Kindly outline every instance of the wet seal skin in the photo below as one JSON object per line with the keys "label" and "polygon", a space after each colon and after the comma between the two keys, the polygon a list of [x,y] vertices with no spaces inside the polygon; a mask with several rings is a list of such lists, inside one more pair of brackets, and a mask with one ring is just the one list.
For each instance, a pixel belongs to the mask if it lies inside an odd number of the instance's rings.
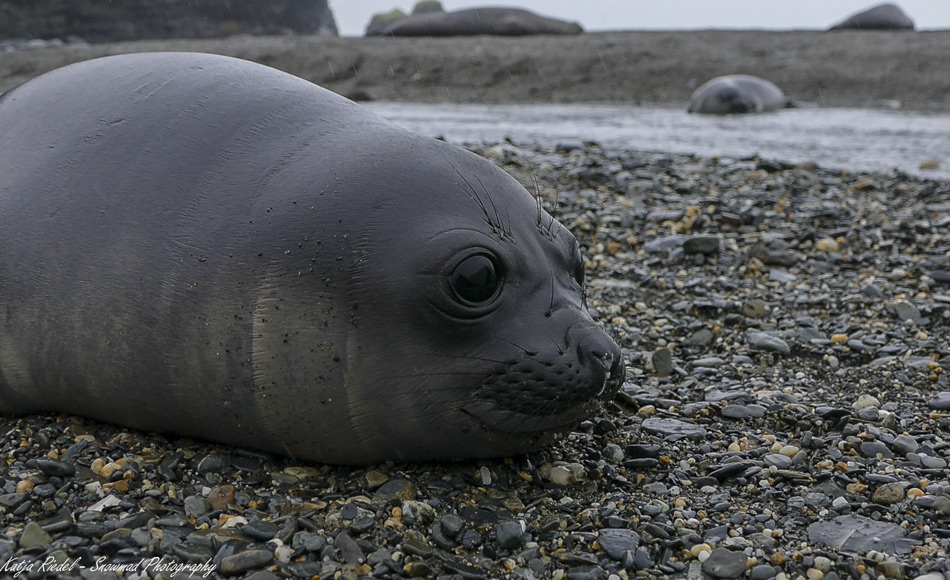
{"label": "wet seal skin", "polygon": [[720,115],[754,113],[774,111],[778,109],[796,107],[796,103],[790,99],[774,84],[767,80],[751,75],[736,74],[716,77],[708,81],[693,92],[687,109],[688,113],[713,114]]}
{"label": "wet seal skin", "polygon": [[139,429],[191,436],[321,462],[356,464],[389,460],[442,460],[508,455],[531,450],[591,414],[618,388],[624,373],[620,348],[590,316],[585,302],[583,260],[576,239],[512,178],[489,162],[463,149],[399,129],[355,104],[306,81],[264,66],[223,56],[188,53],[147,53],[108,57],[67,66],[31,80],[0,98],[0,413],[67,412]]}

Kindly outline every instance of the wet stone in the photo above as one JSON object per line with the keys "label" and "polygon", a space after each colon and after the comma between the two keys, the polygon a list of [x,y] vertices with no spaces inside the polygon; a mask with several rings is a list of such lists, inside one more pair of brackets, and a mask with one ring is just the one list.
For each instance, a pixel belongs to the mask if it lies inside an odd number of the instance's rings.
{"label": "wet stone", "polygon": [[792,458],[781,454],[767,454],[763,457],[763,461],[769,466],[773,466],[782,469],[786,469],[790,467],[792,463]]}
{"label": "wet stone", "polygon": [[37,466],[46,476],[63,477],[73,476],[76,472],[76,468],[75,465],[58,460],[46,458],[40,458],[35,461]]}
{"label": "wet stone", "polygon": [[414,535],[402,543],[402,550],[408,554],[409,554],[421,557],[427,557],[432,554],[433,548],[420,537]]}
{"label": "wet stone", "polygon": [[745,302],[742,306],[742,313],[746,318],[757,319],[764,317],[768,311],[768,305],[764,300],[758,299],[752,299]]}
{"label": "wet stone", "polygon": [[932,409],[937,410],[950,410],[950,391],[937,392],[937,395],[928,402],[928,406]]}
{"label": "wet stone", "polygon": [[822,521],[811,524],[807,531],[809,541],[845,551],[863,553],[873,550],[889,554],[908,553],[917,542],[905,539],[904,532],[900,526],[893,523],[878,521],[859,515],[842,515],[830,521]]}
{"label": "wet stone", "polygon": [[212,510],[211,503],[206,498],[199,496],[190,496],[184,499],[184,507],[186,515],[197,517],[200,517]]}
{"label": "wet stone", "polygon": [[633,444],[626,447],[626,455],[630,458],[634,459],[647,458],[659,458],[660,454],[660,446],[649,444]]}
{"label": "wet stone", "polygon": [[0,495],[0,506],[8,508],[15,508],[25,502],[29,499],[29,494],[25,493],[9,493],[7,494]]}
{"label": "wet stone", "polygon": [[672,353],[668,349],[662,348],[654,352],[651,358],[652,363],[657,376],[662,377],[666,377],[672,375],[675,370],[672,358]]}
{"label": "wet stone", "polygon": [[905,499],[905,490],[907,486],[904,482],[895,482],[893,483],[887,483],[880,486],[875,490],[872,496],[872,501],[884,505],[889,505],[901,502]]}
{"label": "wet stone", "polygon": [[740,420],[750,418],[753,416],[749,409],[744,405],[725,405],[720,411],[721,415],[727,418]]}
{"label": "wet stone", "polygon": [[703,572],[715,578],[726,579],[734,579],[743,576],[747,568],[748,557],[742,552],[720,547],[715,549],[701,566]]}
{"label": "wet stone", "polygon": [[270,564],[274,559],[274,555],[271,551],[263,549],[253,549],[222,558],[219,570],[222,575],[235,575]]}
{"label": "wet stone", "polygon": [[859,452],[862,457],[871,458],[879,456],[886,458],[893,458],[893,454],[887,446],[887,445],[879,441],[869,441],[865,442],[862,442],[859,447]]}
{"label": "wet stone", "polygon": [[520,521],[504,521],[495,526],[496,538],[496,542],[501,549],[510,551],[519,548],[524,544],[523,535],[525,530]]}
{"label": "wet stone", "polygon": [[199,462],[197,469],[200,474],[212,473],[216,473],[221,471],[230,465],[230,455],[215,453],[206,456]]}
{"label": "wet stone", "polygon": [[[699,330],[688,337],[684,340],[684,344],[690,346],[707,346],[712,343],[715,337],[711,330],[703,328]],[[700,366],[696,365],[693,366]]]}
{"label": "wet stone", "polygon": [[910,303],[904,302],[895,302],[892,307],[895,314],[901,321],[911,321],[915,323],[918,323],[923,319],[918,309]]}
{"label": "wet stone", "polygon": [[345,532],[340,532],[334,540],[334,547],[339,551],[340,555],[341,561],[345,563],[362,563],[365,559],[364,553],[357,543]]}
{"label": "wet stone", "polygon": [[697,235],[688,237],[683,243],[683,251],[687,254],[699,254],[710,255],[718,252],[720,247],[720,239],[718,236],[704,235]]}
{"label": "wet stone", "polygon": [[39,524],[35,522],[29,522],[25,527],[18,541],[19,550],[29,550],[46,547],[51,543],[51,536],[43,530]]}
{"label": "wet stone", "polygon": [[622,561],[626,552],[635,552],[639,544],[640,539],[639,534],[632,530],[626,529],[601,529],[598,535],[598,543],[612,560]]}
{"label": "wet stone", "polygon": [[762,331],[750,331],[747,336],[751,349],[771,352],[790,353],[790,347],[786,341],[778,337]]}
{"label": "wet stone", "polygon": [[388,481],[377,490],[374,495],[374,501],[383,504],[390,504],[395,503],[401,505],[403,501],[408,501],[414,499],[416,494],[416,488],[413,483],[405,479],[394,479]]}
{"label": "wet stone", "polygon": [[208,495],[208,499],[211,505],[213,510],[222,510],[235,502],[235,487],[232,485],[226,484],[214,487]]}
{"label": "wet stone", "polygon": [[706,357],[698,359],[692,361],[692,365],[695,367],[713,368],[717,368],[725,364],[724,358],[716,357]]}
{"label": "wet stone", "polygon": [[458,516],[454,514],[447,514],[441,518],[440,525],[446,536],[450,538],[457,538],[464,525],[464,521]]}
{"label": "wet stone", "polygon": [[920,465],[928,469],[942,469],[947,468],[948,462],[942,458],[929,455],[919,455]]}
{"label": "wet stone", "polygon": [[777,573],[774,567],[769,565],[758,565],[753,567],[750,573],[751,580],[770,580],[776,577]]}
{"label": "wet stone", "polygon": [[700,438],[705,436],[706,430],[703,426],[685,422],[677,419],[652,417],[644,420],[642,424],[642,429],[648,432],[665,437],[675,437]]}
{"label": "wet stone", "polygon": [[266,570],[261,570],[246,576],[244,580],[278,580],[278,577],[272,573]]}
{"label": "wet stone", "polygon": [[252,538],[265,542],[273,539],[276,535],[280,528],[276,523],[256,520],[241,527],[241,532]]}

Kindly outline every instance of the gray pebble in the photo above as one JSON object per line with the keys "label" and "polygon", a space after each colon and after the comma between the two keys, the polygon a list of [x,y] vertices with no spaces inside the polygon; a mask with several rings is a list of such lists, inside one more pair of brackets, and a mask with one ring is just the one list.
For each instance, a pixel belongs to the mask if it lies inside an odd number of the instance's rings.
{"label": "gray pebble", "polygon": [[520,521],[510,520],[495,525],[496,542],[501,549],[510,551],[521,547],[524,543],[522,536],[524,533],[524,528]]}
{"label": "gray pebble", "polygon": [[212,507],[209,500],[205,497],[193,495],[185,498],[184,502],[185,514],[189,516],[200,517],[212,510]]}
{"label": "gray pebble", "polygon": [[230,465],[230,455],[219,453],[212,453],[212,454],[205,456],[200,462],[197,468],[198,472],[203,474],[208,473],[218,473]]}
{"label": "gray pebble", "polygon": [[910,303],[901,301],[893,304],[892,307],[895,314],[901,321],[911,321],[915,323],[918,323],[923,319],[918,309]]}
{"label": "gray pebble", "polygon": [[673,364],[671,351],[665,348],[661,348],[654,352],[651,359],[656,374],[660,377],[667,377],[673,374],[675,368]]}
{"label": "gray pebble", "polygon": [[790,353],[790,347],[786,341],[769,333],[760,331],[750,331],[747,336],[751,349],[773,352]]}
{"label": "gray pebble", "polygon": [[706,430],[703,426],[674,419],[666,418],[651,417],[644,420],[642,424],[642,429],[648,432],[666,437],[674,436],[691,437],[700,438],[705,436]]}
{"label": "gray pebble", "polygon": [[19,550],[29,550],[49,546],[51,539],[50,535],[45,532],[37,522],[29,522],[25,527],[18,541]]}
{"label": "gray pebble", "polygon": [[76,472],[76,467],[72,464],[63,461],[46,458],[40,458],[36,460],[37,467],[45,474],[49,476],[64,477],[73,476]]}
{"label": "gray pebble", "polygon": [[753,567],[750,574],[751,580],[770,580],[776,577],[777,573],[775,567],[768,565],[758,565]]}
{"label": "gray pebble", "polygon": [[937,410],[950,410],[950,391],[937,392],[937,395],[928,402],[928,406],[932,409]]}
{"label": "gray pebble", "polygon": [[709,255],[717,253],[720,248],[720,240],[719,236],[709,235],[696,235],[688,237],[683,243],[683,249],[685,254],[700,254]]}
{"label": "gray pebble", "polygon": [[918,449],[919,445],[913,437],[901,434],[895,437],[895,439],[891,442],[890,446],[893,451],[900,456],[905,456],[909,453],[915,452]]}
{"label": "gray pebble", "polygon": [[792,465],[792,458],[781,454],[770,454],[772,453],[764,455],[763,460],[767,465],[776,467],[780,469],[786,469]]}
{"label": "gray pebble", "polygon": [[861,443],[859,447],[859,452],[862,457],[868,458],[872,458],[879,455],[885,458],[893,458],[893,454],[887,446],[883,442],[877,441],[867,441]]}
{"label": "gray pebble", "polygon": [[335,537],[333,545],[339,552],[341,561],[345,563],[362,563],[365,559],[364,553],[357,543],[345,532],[341,532]]}
{"label": "gray pebble", "polygon": [[260,549],[252,549],[225,557],[221,561],[219,569],[220,573],[224,575],[235,575],[270,564],[274,560],[274,555],[270,550]]}
{"label": "gray pebble", "polygon": [[728,579],[734,579],[743,576],[747,568],[748,557],[741,551],[734,551],[720,547],[713,550],[709,557],[702,564],[701,568],[703,572],[715,578]]}
{"label": "gray pebble", "polygon": [[639,534],[632,530],[626,529],[601,529],[598,535],[598,542],[611,559],[619,561],[623,559],[626,552],[635,552],[639,544],[640,540]]}

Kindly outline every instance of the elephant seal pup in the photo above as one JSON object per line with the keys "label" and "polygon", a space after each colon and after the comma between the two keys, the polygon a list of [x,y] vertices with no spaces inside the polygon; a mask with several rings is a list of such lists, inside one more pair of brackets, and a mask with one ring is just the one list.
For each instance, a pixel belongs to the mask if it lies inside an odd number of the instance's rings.
{"label": "elephant seal pup", "polygon": [[889,30],[914,30],[914,23],[899,6],[892,3],[883,3],[848,17],[844,21],[829,28],[831,30],[864,29]]}
{"label": "elephant seal pup", "polygon": [[687,111],[693,113],[722,115],[765,112],[795,106],[776,85],[764,79],[755,76],[738,74],[722,76],[711,79],[695,90],[690,100]]}
{"label": "elephant seal pup", "polygon": [[222,56],[188,53],[143,53],[102,58],[65,67],[35,78],[4,95],[0,106],[0,413],[67,412],[139,429],[185,435],[322,462],[360,464],[385,460],[433,460],[510,455],[528,450],[593,413],[624,377],[620,349],[588,314],[583,286],[584,264],[577,242],[521,185],[491,163],[460,148],[397,128],[352,102],[301,79],[258,64]]}
{"label": "elephant seal pup", "polygon": [[446,12],[432,12],[419,14],[400,19],[385,27],[378,33],[383,36],[446,36],[491,35],[516,36],[551,34],[578,34],[584,31],[580,24],[544,17],[526,10],[506,8],[478,8]]}

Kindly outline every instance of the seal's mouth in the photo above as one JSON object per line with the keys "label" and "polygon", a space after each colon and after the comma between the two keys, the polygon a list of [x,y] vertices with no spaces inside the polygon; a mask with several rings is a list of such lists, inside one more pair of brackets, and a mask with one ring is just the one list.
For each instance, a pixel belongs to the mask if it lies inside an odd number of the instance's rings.
{"label": "seal's mouth", "polygon": [[599,407],[599,403],[593,402],[573,406],[569,409],[558,413],[543,415],[526,413],[505,408],[488,401],[481,401],[467,406],[461,410],[488,428],[497,431],[507,433],[532,433],[558,431],[563,431],[589,417]]}

